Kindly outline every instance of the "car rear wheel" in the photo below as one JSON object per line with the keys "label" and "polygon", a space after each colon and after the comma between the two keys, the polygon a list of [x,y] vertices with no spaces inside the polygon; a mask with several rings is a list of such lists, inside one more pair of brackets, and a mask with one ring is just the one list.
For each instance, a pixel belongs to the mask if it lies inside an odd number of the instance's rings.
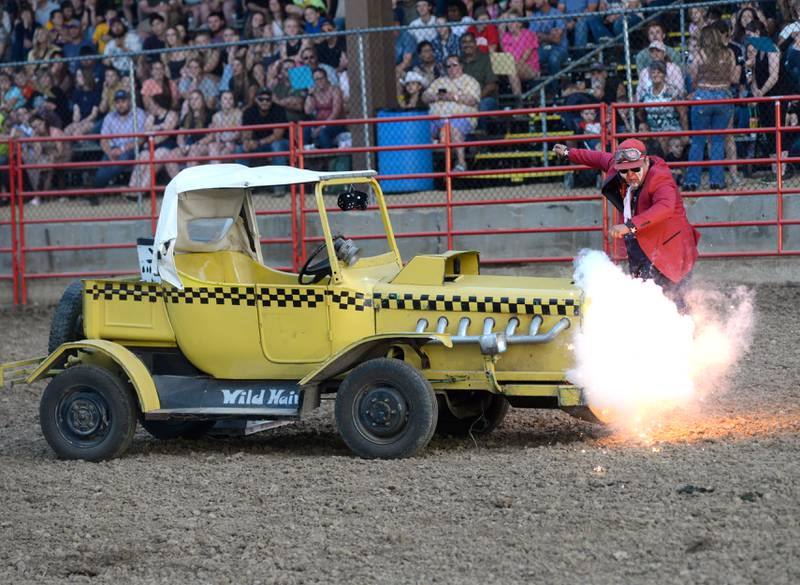
{"label": "car rear wheel", "polygon": [[446,400],[444,395],[440,402],[437,429],[437,434],[458,436],[479,435],[488,434],[501,425],[509,410],[509,404],[505,397],[487,392],[476,392],[459,391],[449,393]]}
{"label": "car rear wheel", "polygon": [[190,439],[198,439],[202,437],[214,426],[215,422],[206,420],[200,421],[175,421],[149,420],[142,418],[140,422],[142,426],[150,435],[159,440]]}
{"label": "car rear wheel", "polygon": [[40,424],[45,438],[58,457],[65,459],[79,459],[95,461],[119,457],[129,448],[135,432],[137,417],[137,405],[131,391],[121,379],[110,371],[93,366],[79,365],[65,370],[52,379],[43,393],[40,405]]}
{"label": "car rear wheel", "polygon": [[360,456],[366,458],[400,458],[412,456],[428,444],[436,428],[437,412],[437,401],[431,385],[418,370],[402,361],[394,359],[380,358],[365,362],[351,371],[338,389],[335,407],[335,417],[340,434],[350,449]]}
{"label": "car rear wheel", "polygon": [[70,283],[62,295],[52,319],[47,351],[51,353],[63,343],[84,339],[83,322],[83,284],[79,279]]}

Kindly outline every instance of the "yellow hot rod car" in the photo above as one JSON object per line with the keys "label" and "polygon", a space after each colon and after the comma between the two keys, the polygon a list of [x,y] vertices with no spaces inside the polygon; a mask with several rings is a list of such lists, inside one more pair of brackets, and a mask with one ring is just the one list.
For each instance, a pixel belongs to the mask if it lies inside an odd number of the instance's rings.
{"label": "yellow hot rod car", "polygon": [[[97,460],[120,456],[130,446],[137,422],[157,438],[198,436],[225,425],[248,432],[305,415],[320,405],[321,397],[335,397],[335,421],[345,443],[362,458],[410,457],[426,446],[436,431],[449,434],[488,433],[501,423],[510,407],[561,408],[578,416],[587,414],[583,393],[564,378],[571,363],[570,338],[580,325],[583,293],[567,279],[479,275],[479,253],[466,250],[420,255],[402,263],[381,189],[373,171],[325,173],[280,166],[251,168],[232,163],[185,168],[166,187],[154,239],[140,246],[141,273],[138,277],[78,280],[66,289],[53,319],[48,357],[0,366],[0,382],[52,378],[41,398],[40,417],[44,436],[59,457]],[[313,186],[321,244],[309,255],[299,274],[278,270],[264,264],[253,194],[288,185]],[[336,228],[370,230],[370,237],[344,237]]]}

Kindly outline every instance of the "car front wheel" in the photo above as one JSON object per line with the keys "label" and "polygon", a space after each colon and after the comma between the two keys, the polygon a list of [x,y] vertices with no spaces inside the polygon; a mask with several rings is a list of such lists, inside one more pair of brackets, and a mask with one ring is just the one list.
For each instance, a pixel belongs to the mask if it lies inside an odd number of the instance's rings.
{"label": "car front wheel", "polygon": [[360,456],[366,458],[402,458],[414,455],[428,444],[436,428],[437,416],[437,401],[430,383],[417,369],[397,359],[378,358],[364,363],[352,370],[339,387],[335,407],[335,417],[340,434],[350,449]]}
{"label": "car front wheel", "polygon": [[60,458],[96,461],[118,457],[126,451],[132,442],[137,422],[137,406],[132,393],[119,377],[107,370],[92,366],[80,365],[66,369],[51,380],[43,394],[40,405],[40,422],[43,434],[48,443]]}

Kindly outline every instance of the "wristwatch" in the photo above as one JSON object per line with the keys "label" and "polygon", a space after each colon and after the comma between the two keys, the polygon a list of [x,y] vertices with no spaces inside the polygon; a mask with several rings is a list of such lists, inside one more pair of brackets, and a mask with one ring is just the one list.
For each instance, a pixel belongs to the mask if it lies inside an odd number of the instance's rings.
{"label": "wristwatch", "polygon": [[635,234],[638,230],[631,220],[625,221],[625,225],[629,228],[631,234]]}

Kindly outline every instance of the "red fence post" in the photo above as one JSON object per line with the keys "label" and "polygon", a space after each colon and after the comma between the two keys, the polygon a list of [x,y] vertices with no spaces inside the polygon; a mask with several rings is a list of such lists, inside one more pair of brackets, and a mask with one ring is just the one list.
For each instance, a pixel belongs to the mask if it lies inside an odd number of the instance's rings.
{"label": "red fence post", "polygon": [[20,302],[19,289],[19,271],[17,231],[18,230],[16,202],[16,182],[15,178],[16,168],[16,141],[9,138],[8,145],[8,166],[9,188],[9,199],[11,242],[12,291],[13,298],[13,302],[16,306]]}
{"label": "red fence post", "polygon": [[[298,241],[295,263],[295,270],[299,270],[300,264],[304,260],[305,254],[306,223],[305,200],[305,184],[299,185],[299,209],[300,231]],[[304,127],[301,122],[297,127],[297,147],[298,167],[304,169]]]}
{"label": "red fence post", "polygon": [[[601,217],[602,232],[603,250],[609,256],[611,252],[607,235],[608,233],[608,203],[605,197],[600,192],[601,202],[601,207],[602,219]],[[601,147],[603,152],[607,152],[609,139],[607,126],[608,122],[607,117],[607,110],[605,104],[601,103],[600,108],[601,138]],[[613,121],[614,104],[611,104],[612,112],[612,119]],[[602,191],[602,182],[601,189]]]}
{"label": "red fence post", "polygon": [[776,150],[776,168],[777,226],[777,251],[780,256],[783,252],[783,233],[782,224],[783,220],[782,205],[783,188],[782,167],[782,141],[781,130],[783,126],[781,115],[781,104],[779,100],[774,100],[776,128],[775,129],[776,136],[775,140]]}
{"label": "red fence post", "polygon": [[27,304],[27,292],[25,262],[25,234],[24,211],[24,189],[22,149],[20,142],[16,142],[16,154],[15,158],[17,162],[16,166],[18,213],[18,266],[19,276],[20,300],[21,304]]}
{"label": "red fence post", "polygon": [[[294,271],[299,271],[299,253],[298,230],[298,224],[301,220],[298,210],[297,201],[298,191],[294,183],[290,187],[291,224],[292,256],[292,266]],[[290,166],[295,166],[296,162],[297,152],[296,135],[297,137],[297,122],[291,122],[289,126],[289,154]]]}
{"label": "red fence post", "polygon": [[155,159],[154,154],[155,149],[154,142],[154,138],[151,134],[148,138],[148,145],[149,161],[148,161],[150,176],[150,197],[151,203],[150,207],[151,223],[151,229],[153,234],[155,234],[156,228],[157,216],[156,211],[157,207],[156,202],[156,174],[154,160]]}
{"label": "red fence post", "polygon": [[453,250],[453,220],[452,205],[453,201],[452,196],[452,183],[451,144],[451,128],[449,120],[444,124],[445,156],[446,192],[447,199],[446,202],[447,224],[447,250]]}

